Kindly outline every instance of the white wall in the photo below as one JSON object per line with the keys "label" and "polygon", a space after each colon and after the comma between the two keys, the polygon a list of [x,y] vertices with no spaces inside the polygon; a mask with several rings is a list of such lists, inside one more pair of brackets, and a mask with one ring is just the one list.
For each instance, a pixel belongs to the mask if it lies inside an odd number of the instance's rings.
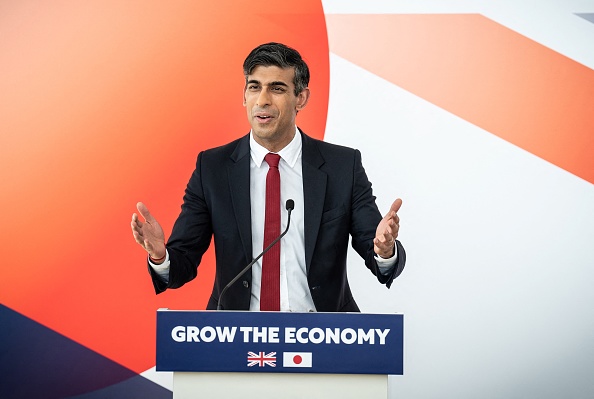
{"label": "white wall", "polygon": [[[396,312],[405,314],[405,376],[391,377],[390,396],[396,398],[594,398],[594,289],[594,185],[384,80],[331,53],[331,87],[326,140],[359,148],[383,214],[396,197],[403,198],[400,238],[408,252],[407,268],[389,291],[378,285],[353,250],[349,257],[350,280],[359,306],[366,312]],[[522,25],[521,16],[533,18],[522,34],[532,34],[562,50],[563,41],[539,28],[547,26],[549,33],[556,21],[562,25],[571,18],[566,14],[557,19],[552,11],[566,6],[577,12],[594,12],[594,2],[549,2],[543,12],[537,2],[524,2],[518,15],[510,12],[511,2],[500,2],[501,8],[489,7],[494,19],[509,20],[513,30]],[[325,13],[362,12],[363,8],[376,12],[415,12],[407,2],[354,2],[324,1]],[[575,31],[568,30],[566,52],[593,66],[594,46],[585,47],[583,34],[578,41],[572,40]],[[416,11],[447,10],[464,13],[465,2],[416,2]],[[594,43],[594,25],[575,18],[576,30],[589,34],[589,44]]]}

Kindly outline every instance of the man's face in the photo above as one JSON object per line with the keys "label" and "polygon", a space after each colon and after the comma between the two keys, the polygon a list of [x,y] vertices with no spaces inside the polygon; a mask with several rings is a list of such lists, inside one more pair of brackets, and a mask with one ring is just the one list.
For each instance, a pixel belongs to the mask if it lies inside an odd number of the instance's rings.
{"label": "man's face", "polygon": [[246,107],[248,119],[256,142],[273,152],[278,152],[288,144],[294,136],[295,130],[295,119],[297,112],[306,106],[309,96],[309,89],[305,89],[298,95],[294,95],[294,68],[281,68],[274,66],[257,66],[247,78],[247,83],[245,88],[243,105]]}

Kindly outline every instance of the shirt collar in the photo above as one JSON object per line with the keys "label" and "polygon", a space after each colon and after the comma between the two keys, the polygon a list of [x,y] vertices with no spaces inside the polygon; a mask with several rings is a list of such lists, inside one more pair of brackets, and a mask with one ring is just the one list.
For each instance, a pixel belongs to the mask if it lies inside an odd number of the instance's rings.
{"label": "shirt collar", "polygon": [[[301,153],[302,147],[302,140],[301,135],[297,127],[295,127],[296,132],[291,142],[278,152],[282,159],[292,168],[294,167]],[[252,159],[258,168],[259,168],[264,160],[264,158],[270,151],[256,142],[253,136],[253,132],[250,130],[250,154]]]}

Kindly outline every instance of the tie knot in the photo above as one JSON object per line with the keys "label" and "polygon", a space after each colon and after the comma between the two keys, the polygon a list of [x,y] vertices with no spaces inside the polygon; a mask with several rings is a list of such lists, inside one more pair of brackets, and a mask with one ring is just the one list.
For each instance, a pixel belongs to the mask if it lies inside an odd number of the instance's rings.
{"label": "tie knot", "polygon": [[264,158],[268,165],[272,168],[278,168],[278,165],[281,157],[277,154],[269,153]]}

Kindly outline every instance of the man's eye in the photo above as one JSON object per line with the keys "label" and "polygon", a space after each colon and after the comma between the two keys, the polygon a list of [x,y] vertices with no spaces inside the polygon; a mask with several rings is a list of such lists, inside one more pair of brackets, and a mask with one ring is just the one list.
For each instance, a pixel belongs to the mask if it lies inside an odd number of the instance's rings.
{"label": "man's eye", "polygon": [[273,87],[272,90],[278,92],[283,92],[286,90],[282,87],[280,86],[278,87]]}
{"label": "man's eye", "polygon": [[256,85],[249,85],[248,88],[250,90],[256,90],[260,87]]}

